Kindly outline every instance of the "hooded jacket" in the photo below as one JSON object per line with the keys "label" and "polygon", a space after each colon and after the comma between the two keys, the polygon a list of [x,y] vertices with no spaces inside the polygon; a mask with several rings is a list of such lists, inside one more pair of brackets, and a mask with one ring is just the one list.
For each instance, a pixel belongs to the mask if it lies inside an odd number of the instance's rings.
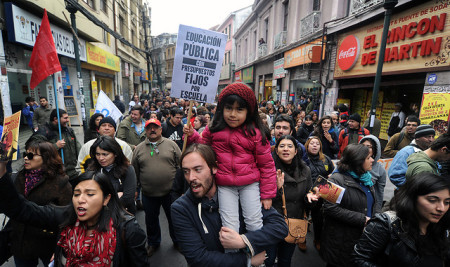
{"label": "hooded jacket", "polygon": [[408,157],[414,153],[422,150],[416,144],[414,139],[410,145],[403,148],[397,153],[393,159],[388,171],[388,175],[390,180],[397,188],[403,185],[406,181],[405,175],[408,169],[408,165],[406,161]]}
{"label": "hooded jacket", "polygon": [[436,161],[435,161],[422,151],[421,151],[414,153],[410,156],[407,159],[408,168],[405,176],[407,180],[409,178],[410,178],[415,175],[422,172],[427,172],[439,175],[439,166]]}
{"label": "hooded jacket", "polygon": [[[172,222],[176,236],[182,252],[186,259],[189,266],[221,266],[226,267],[247,266],[247,255],[241,251],[228,253],[224,253],[224,249],[221,244],[219,237],[219,233],[222,226],[219,211],[219,205],[215,198],[210,200],[206,198],[196,198],[189,189],[185,194],[174,202],[171,207]],[[262,209],[264,227],[260,230],[246,233],[242,236],[248,248],[251,255],[255,255],[269,247],[278,244],[288,233],[287,226],[283,218],[274,208],[268,210]],[[243,219],[241,216],[241,225],[243,225]]]}
{"label": "hooded jacket", "polygon": [[360,145],[366,140],[371,140],[375,143],[375,147],[372,148],[374,161],[372,165],[372,169],[370,172],[372,176],[372,179],[374,183],[373,187],[374,187],[376,195],[376,204],[380,211],[383,203],[383,198],[384,190],[386,183],[386,171],[384,167],[378,162],[381,156],[381,145],[378,138],[373,135],[369,135],[362,138],[359,142]]}
{"label": "hooded jacket", "polygon": [[233,128],[227,127],[220,131],[211,133],[207,125],[201,136],[195,130],[193,135],[188,138],[188,143],[201,143],[211,145],[217,157],[218,169],[216,176],[216,183],[220,186],[240,186],[249,185],[256,182],[260,182],[260,189],[261,199],[270,199],[275,197],[277,189],[276,182],[276,174],[275,165],[270,152],[269,139],[264,146],[261,142],[262,138],[260,130],[255,128],[256,136],[248,136],[244,135],[242,128]]}

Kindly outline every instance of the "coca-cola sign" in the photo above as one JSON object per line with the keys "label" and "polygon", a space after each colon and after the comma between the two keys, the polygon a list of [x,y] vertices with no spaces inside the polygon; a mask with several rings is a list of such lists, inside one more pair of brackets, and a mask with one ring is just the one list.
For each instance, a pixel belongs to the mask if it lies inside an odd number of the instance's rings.
{"label": "coca-cola sign", "polygon": [[349,69],[353,68],[357,61],[360,53],[360,47],[358,38],[357,38],[353,35],[348,35],[342,42],[339,48],[337,59],[339,67],[344,71],[351,70]]}

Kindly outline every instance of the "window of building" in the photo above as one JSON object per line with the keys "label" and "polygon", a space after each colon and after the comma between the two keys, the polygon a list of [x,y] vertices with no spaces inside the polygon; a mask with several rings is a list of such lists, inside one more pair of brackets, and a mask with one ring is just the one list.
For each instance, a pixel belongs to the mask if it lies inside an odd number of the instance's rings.
{"label": "window of building", "polygon": [[124,18],[121,16],[119,16],[119,33],[123,36],[124,36],[125,30]]}
{"label": "window of building", "polygon": [[93,9],[95,9],[94,2],[94,0],[83,0],[83,2],[84,2],[90,7]]}
{"label": "window of building", "polygon": [[232,39],[231,38],[231,25],[229,25],[228,28],[228,40]]}
{"label": "window of building", "polygon": [[134,46],[136,42],[135,41],[135,32],[132,28],[131,33],[131,42]]}
{"label": "window of building", "polygon": [[320,0],[313,0],[313,11],[320,11]]}
{"label": "window of building", "polygon": [[107,0],[100,0],[100,10],[101,10],[105,13],[107,14],[108,13],[107,10]]}
{"label": "window of building", "polygon": [[284,9],[284,18],[283,27],[283,31],[287,31],[288,21],[288,14],[289,8],[288,10],[289,4],[289,0],[285,1],[283,5]]}
{"label": "window of building", "polygon": [[269,18],[266,18],[264,21],[264,28],[265,26],[264,33],[264,41],[267,42],[268,40],[269,23]]}

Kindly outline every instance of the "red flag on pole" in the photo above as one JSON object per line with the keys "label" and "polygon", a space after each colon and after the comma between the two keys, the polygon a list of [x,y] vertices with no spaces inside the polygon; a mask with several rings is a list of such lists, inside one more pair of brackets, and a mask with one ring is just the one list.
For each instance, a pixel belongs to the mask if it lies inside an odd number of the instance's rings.
{"label": "red flag on pole", "polygon": [[57,54],[46,10],[44,8],[44,15],[41,24],[39,32],[33,49],[29,65],[32,69],[32,74],[30,82],[30,88],[33,89],[44,79],[50,75],[56,72],[61,71],[61,66]]}

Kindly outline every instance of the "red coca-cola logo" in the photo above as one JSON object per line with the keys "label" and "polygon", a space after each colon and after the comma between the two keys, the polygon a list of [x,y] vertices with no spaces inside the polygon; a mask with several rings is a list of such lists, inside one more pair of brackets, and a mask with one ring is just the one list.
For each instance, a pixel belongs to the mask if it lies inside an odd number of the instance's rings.
{"label": "red coca-cola logo", "polygon": [[342,42],[337,55],[337,61],[340,68],[344,71],[351,70],[349,69],[353,68],[357,61],[359,56],[360,51],[359,40],[353,35],[348,35]]}

